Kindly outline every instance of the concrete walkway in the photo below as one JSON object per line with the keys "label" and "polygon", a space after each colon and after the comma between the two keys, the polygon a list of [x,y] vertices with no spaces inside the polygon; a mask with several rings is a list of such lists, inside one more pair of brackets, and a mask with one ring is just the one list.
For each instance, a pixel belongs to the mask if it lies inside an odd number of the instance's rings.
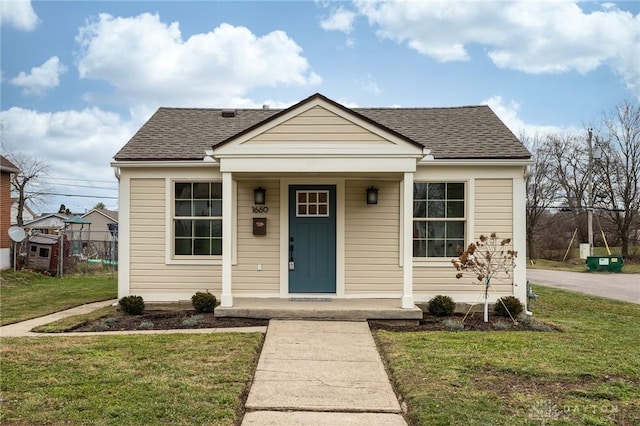
{"label": "concrete walkway", "polygon": [[53,322],[71,316],[86,314],[103,307],[109,306],[117,302],[115,298],[114,300],[103,301],[83,305],[41,317],[21,322],[0,327],[0,337],[55,337],[88,336],[97,335],[101,336],[112,335],[143,334],[203,334],[215,332],[265,332],[267,327],[248,327],[226,328],[198,329],[151,330],[119,331],[91,332],[42,333],[35,333],[30,331],[35,327]]}
{"label": "concrete walkway", "polygon": [[265,425],[381,425],[398,426],[407,424],[400,414],[401,409],[389,380],[366,321],[353,322],[335,321],[301,321],[271,320],[269,326],[251,389],[246,404],[247,412],[243,420],[242,426]]}
{"label": "concrete walkway", "polygon": [[632,274],[601,272],[576,272],[534,269],[527,269],[527,278],[534,284],[553,287],[580,292],[597,296],[640,304],[640,274]]}

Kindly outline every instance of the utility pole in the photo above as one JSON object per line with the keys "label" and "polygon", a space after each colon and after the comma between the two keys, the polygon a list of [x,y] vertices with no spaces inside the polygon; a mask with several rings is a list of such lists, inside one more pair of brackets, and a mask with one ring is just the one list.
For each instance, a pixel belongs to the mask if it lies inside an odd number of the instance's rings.
{"label": "utility pole", "polygon": [[592,129],[588,129],[587,141],[588,143],[588,189],[587,212],[587,219],[589,251],[589,256],[593,256],[593,206],[594,202],[593,197],[593,158],[592,135]]}

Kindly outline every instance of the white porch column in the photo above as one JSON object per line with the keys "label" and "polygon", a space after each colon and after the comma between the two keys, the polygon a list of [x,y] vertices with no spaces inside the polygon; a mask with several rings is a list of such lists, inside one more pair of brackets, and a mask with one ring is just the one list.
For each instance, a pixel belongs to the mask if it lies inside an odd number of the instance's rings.
{"label": "white porch column", "polygon": [[517,297],[526,306],[527,301],[526,282],[527,278],[526,273],[527,266],[526,261],[526,185],[524,177],[513,178],[513,250],[517,251],[518,255],[515,260],[515,267],[513,271],[514,297]]}
{"label": "white porch column", "polygon": [[233,307],[232,284],[232,242],[233,238],[232,234],[233,224],[233,209],[234,201],[232,173],[223,171],[222,176],[223,210],[222,242],[222,282],[221,307]]}
{"label": "white porch column", "polygon": [[402,308],[409,309],[414,308],[413,283],[413,252],[412,248],[413,236],[412,232],[413,228],[413,173],[404,173],[403,186],[402,184],[403,198],[402,218],[403,226],[403,285]]}

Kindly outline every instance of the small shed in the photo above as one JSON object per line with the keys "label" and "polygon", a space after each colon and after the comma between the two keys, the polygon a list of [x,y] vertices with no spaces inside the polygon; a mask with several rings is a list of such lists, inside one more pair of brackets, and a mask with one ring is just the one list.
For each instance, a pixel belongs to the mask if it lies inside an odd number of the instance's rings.
{"label": "small shed", "polygon": [[[31,236],[28,241],[28,248],[27,267],[37,270],[56,271],[58,267],[60,249],[59,245],[60,241],[60,236],[56,235],[38,233]],[[63,236],[63,251],[64,267],[68,266],[68,261],[70,250],[70,245],[66,236]]]}

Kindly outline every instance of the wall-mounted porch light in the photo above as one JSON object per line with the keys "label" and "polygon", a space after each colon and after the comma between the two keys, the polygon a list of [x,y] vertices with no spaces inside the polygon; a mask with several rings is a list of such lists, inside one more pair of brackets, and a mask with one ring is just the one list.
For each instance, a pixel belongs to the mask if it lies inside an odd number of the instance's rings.
{"label": "wall-mounted porch light", "polygon": [[366,198],[367,204],[378,204],[378,192],[379,192],[378,188],[376,188],[372,186],[372,187],[367,188],[366,193]]}
{"label": "wall-mounted porch light", "polygon": [[258,187],[253,190],[254,194],[254,204],[259,205],[264,205],[266,202],[266,191],[263,187]]}

